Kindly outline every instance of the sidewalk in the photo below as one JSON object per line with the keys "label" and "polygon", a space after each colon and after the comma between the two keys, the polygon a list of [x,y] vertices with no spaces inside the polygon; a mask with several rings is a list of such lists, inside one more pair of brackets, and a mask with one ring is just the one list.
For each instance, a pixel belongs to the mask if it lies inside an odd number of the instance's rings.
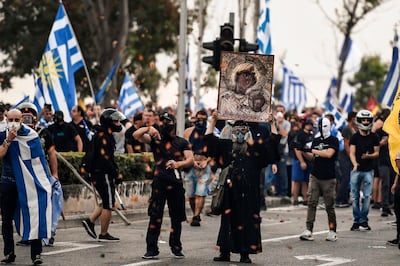
{"label": "sidewalk", "polygon": [[[62,229],[74,227],[78,227],[82,226],[81,221],[87,218],[91,213],[79,214],[72,214],[64,213],[65,220],[61,219],[60,220],[57,228]],[[143,219],[147,219],[147,206],[142,206],[142,207],[131,209],[121,211],[126,217],[129,221],[133,222],[134,221]],[[267,208],[283,206],[292,204],[289,198],[267,196],[265,199]],[[112,217],[112,223],[124,223],[124,221],[120,218],[116,212],[113,212]],[[204,210],[206,210],[210,205],[211,201],[211,197],[207,197]],[[187,212],[189,218],[191,216],[188,214],[192,212],[187,204]]]}

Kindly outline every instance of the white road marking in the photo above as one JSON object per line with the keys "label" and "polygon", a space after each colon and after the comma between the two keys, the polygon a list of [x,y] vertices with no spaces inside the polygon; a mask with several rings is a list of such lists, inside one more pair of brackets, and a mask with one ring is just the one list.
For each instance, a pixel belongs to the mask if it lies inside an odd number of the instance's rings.
{"label": "white road marking", "polygon": [[336,265],[343,264],[355,261],[356,260],[337,257],[328,257],[331,255],[327,254],[325,255],[321,255],[315,254],[317,255],[312,255],[296,256],[294,257],[300,260],[304,260],[323,261],[328,261],[328,263],[318,264],[318,266],[331,266]]}
{"label": "white road marking", "polygon": [[85,244],[73,242],[57,242],[53,245],[56,247],[70,247],[68,248],[64,248],[60,250],[53,251],[47,252],[43,252],[42,255],[52,255],[70,252],[80,250],[92,248],[94,248],[102,246],[103,245],[97,244]]}
{"label": "white road marking", "polygon": [[[292,235],[290,236],[285,236],[276,238],[266,239],[262,240],[262,243],[271,242],[275,242],[283,240],[291,239],[295,238],[299,238],[300,235]],[[323,230],[325,231],[313,232],[313,235],[317,235],[324,234],[328,233],[328,230]]]}
{"label": "white road marking", "polygon": [[146,265],[160,263],[165,261],[161,260],[153,259],[151,260],[150,260],[139,262],[129,264],[121,265],[124,266],[137,266]]}

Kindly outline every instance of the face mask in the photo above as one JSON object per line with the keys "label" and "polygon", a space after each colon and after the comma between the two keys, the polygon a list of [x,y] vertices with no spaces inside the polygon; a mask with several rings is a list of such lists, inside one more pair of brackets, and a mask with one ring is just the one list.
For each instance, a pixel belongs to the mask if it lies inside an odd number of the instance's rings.
{"label": "face mask", "polygon": [[196,130],[200,132],[201,132],[206,129],[206,121],[204,120],[196,120],[195,125]]}
{"label": "face mask", "polygon": [[111,128],[112,132],[121,132],[122,130],[122,125],[120,124],[118,125],[112,124]]}
{"label": "face mask", "polygon": [[232,140],[234,143],[238,143],[241,144],[248,140],[250,137],[250,133],[248,129],[234,129],[232,133]]}
{"label": "face mask", "polygon": [[17,131],[21,128],[21,123],[19,122],[8,122],[8,128],[10,129],[14,128],[16,132]]}
{"label": "face mask", "polygon": [[324,139],[328,138],[331,134],[331,128],[330,121],[326,118],[324,118],[319,121],[319,128],[321,135]]}
{"label": "face mask", "polygon": [[164,124],[161,128],[161,134],[163,138],[169,138],[171,137],[170,133],[176,129],[176,125],[174,124]]}

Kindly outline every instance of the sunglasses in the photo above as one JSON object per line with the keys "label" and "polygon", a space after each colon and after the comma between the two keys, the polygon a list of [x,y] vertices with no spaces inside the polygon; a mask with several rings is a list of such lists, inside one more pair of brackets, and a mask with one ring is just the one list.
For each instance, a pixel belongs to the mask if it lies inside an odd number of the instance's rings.
{"label": "sunglasses", "polygon": [[22,120],[19,118],[7,118],[7,121],[10,122],[15,122],[13,121],[18,122],[19,122]]}

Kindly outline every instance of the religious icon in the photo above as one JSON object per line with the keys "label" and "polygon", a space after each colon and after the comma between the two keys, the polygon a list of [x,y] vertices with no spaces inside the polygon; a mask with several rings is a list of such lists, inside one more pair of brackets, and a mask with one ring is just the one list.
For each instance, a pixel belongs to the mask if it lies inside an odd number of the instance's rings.
{"label": "religious icon", "polygon": [[271,111],[271,101],[274,55],[264,55],[243,53],[229,52],[221,51],[220,80],[218,95],[218,104],[217,108],[221,119],[225,119],[240,120],[256,122],[266,122]]}

